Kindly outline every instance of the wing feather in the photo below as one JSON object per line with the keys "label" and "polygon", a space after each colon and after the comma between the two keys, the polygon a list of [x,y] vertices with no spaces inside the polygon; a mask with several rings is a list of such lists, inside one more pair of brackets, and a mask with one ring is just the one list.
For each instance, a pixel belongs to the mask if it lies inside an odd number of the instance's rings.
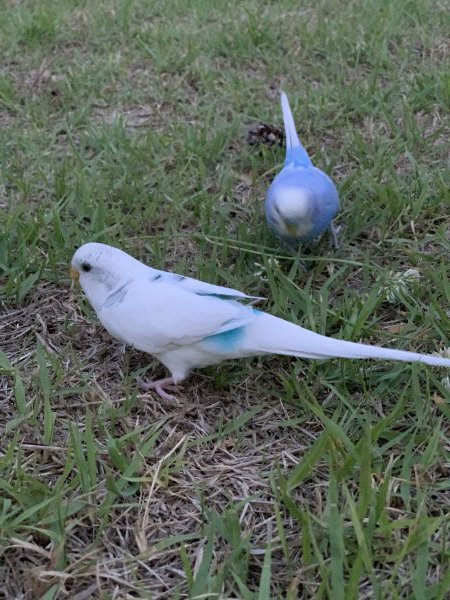
{"label": "wing feather", "polygon": [[177,347],[189,345],[209,336],[221,333],[247,325],[256,318],[256,312],[249,306],[243,305],[233,299],[225,299],[216,294],[208,295],[188,289],[191,287],[197,290],[196,281],[186,287],[182,280],[163,276],[152,281],[148,278],[136,278],[129,287],[125,296],[121,301],[101,310],[99,316],[103,324],[112,334],[139,349],[154,354],[162,353]]}
{"label": "wing feather", "polygon": [[158,281],[161,283],[171,283],[175,284],[180,288],[201,295],[207,295],[216,296],[220,298],[228,298],[245,299],[253,301],[258,300],[263,300],[264,298],[255,296],[251,296],[237,290],[223,286],[215,285],[192,278],[183,276],[173,273],[157,270],[149,267],[151,281]]}

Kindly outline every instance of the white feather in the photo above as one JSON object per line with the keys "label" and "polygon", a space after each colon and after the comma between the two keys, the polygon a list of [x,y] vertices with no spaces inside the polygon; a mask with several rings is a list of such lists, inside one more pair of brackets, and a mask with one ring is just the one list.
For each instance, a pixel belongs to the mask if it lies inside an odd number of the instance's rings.
{"label": "white feather", "polygon": [[243,305],[237,300],[250,298],[240,292],[149,268],[120,250],[100,244],[86,244],[77,251],[72,260],[72,268],[78,271],[81,285],[106,329],[114,336],[138,349],[156,356],[169,368],[175,381],[180,381],[194,368],[215,364],[227,359],[266,354],[279,354],[318,359],[339,357],[384,359],[425,363],[430,365],[450,367],[450,359],[398,350],[393,350],[335,339],[320,335],[289,322]]}
{"label": "white feather", "polygon": [[122,302],[100,308],[97,313],[105,328],[120,339],[128,340],[128,343],[140,350],[157,355],[175,347],[188,346],[208,336],[222,333],[248,324],[256,318],[255,313],[251,307],[244,306],[233,300],[222,300],[214,296],[199,295],[184,289],[176,282],[154,282],[137,277],[129,287],[126,296]]}
{"label": "white feather", "polygon": [[351,342],[328,337],[316,333],[284,320],[262,312],[262,318],[247,327],[248,335],[247,342],[256,351],[272,354],[288,355],[316,359],[344,358],[365,359],[379,359],[409,362],[420,362],[428,365],[450,367],[450,359],[407,351],[385,348],[377,346]]}

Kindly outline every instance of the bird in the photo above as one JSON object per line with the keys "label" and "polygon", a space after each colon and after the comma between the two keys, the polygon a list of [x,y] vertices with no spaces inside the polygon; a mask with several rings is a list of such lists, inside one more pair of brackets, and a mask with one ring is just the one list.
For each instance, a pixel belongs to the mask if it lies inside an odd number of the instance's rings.
{"label": "bird", "polygon": [[450,360],[442,357],[351,342],[324,336],[255,308],[253,303],[261,298],[247,295],[240,291],[149,267],[118,248],[90,241],[77,249],[71,261],[70,274],[74,281],[78,281],[102,324],[113,337],[139,350],[156,357],[170,372],[170,376],[156,381],[139,380],[140,386],[147,390],[154,390],[161,398],[173,401],[173,396],[166,391],[184,380],[193,369],[213,365],[229,359],[275,354],[314,359],[346,358],[355,359],[378,359],[419,362],[434,366],[450,367]]}
{"label": "bird", "polygon": [[300,245],[308,245],[328,229],[331,233],[333,246],[338,247],[337,231],[332,222],[339,208],[339,196],[335,185],[329,176],[313,164],[308,154],[299,139],[287,96],[285,92],[281,92],[281,104],[284,123],[286,143],[286,154],[283,168],[273,180],[267,192],[265,202],[265,210],[267,223],[276,235],[291,251],[296,252]]}

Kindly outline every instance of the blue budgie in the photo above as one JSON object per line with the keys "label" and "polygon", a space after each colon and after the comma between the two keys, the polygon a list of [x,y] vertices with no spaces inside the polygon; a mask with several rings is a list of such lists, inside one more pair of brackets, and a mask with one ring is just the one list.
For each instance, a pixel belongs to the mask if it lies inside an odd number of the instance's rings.
{"label": "blue budgie", "polygon": [[165,390],[185,379],[192,369],[216,364],[231,359],[272,354],[290,355],[304,358],[323,359],[338,357],[357,359],[379,359],[418,362],[436,366],[450,367],[450,359],[441,357],[356,343],[323,336],[292,323],[255,309],[243,302],[256,299],[239,291],[148,267],[119,249],[99,243],[88,243],[76,250],[71,263],[71,276],[79,282],[102,324],[115,338],[154,356],[170,370],[170,377],[151,382],[140,381],[143,388],[155,390],[164,399],[172,398]]}
{"label": "blue budgie", "polygon": [[338,246],[336,230],[331,222],[339,209],[338,193],[334,184],[327,174],[315,167],[300,141],[296,131],[293,117],[286,94],[282,91],[281,100],[286,140],[286,156],[283,168],[273,181],[268,190],[265,203],[266,218],[269,226],[281,240],[285,242],[291,250],[296,250],[300,244],[307,244],[311,242],[329,228],[331,233],[334,246]]}

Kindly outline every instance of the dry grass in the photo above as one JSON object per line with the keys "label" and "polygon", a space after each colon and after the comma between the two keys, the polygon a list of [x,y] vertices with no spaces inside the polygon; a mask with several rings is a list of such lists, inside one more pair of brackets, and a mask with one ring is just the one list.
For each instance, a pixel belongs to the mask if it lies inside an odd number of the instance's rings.
{"label": "dry grass", "polygon": [[[158,430],[158,441],[135,474],[140,487],[111,509],[108,529],[102,531],[101,509],[107,495],[107,482],[104,478],[95,489],[77,498],[84,508],[72,516],[64,543],[64,553],[68,568],[58,571],[60,547],[49,545],[39,531],[22,538],[13,538],[4,552],[3,577],[6,597],[38,598],[58,582],[59,594],[75,598],[96,597],[107,592],[120,596],[144,589],[155,598],[170,597],[186,585],[178,547],[157,550],[168,537],[187,535],[195,538],[186,547],[193,566],[200,563],[205,541],[198,532],[205,520],[205,510],[220,513],[231,504],[240,504],[240,526],[252,546],[250,565],[256,583],[259,579],[268,531],[276,530],[274,507],[276,501],[268,475],[278,468],[285,470],[294,467],[322,428],[314,419],[301,425],[302,435],[285,425],[296,413],[272,393],[264,392],[263,376],[243,379],[228,395],[213,388],[208,381],[193,381],[185,393],[179,393],[179,406],[168,404],[152,394],[137,395],[133,406],[110,429],[119,439],[139,430],[144,437],[149,428]],[[38,343],[58,359],[65,370],[57,385],[64,390],[76,389],[82,379],[86,384],[86,392],[59,396],[56,389],[51,402],[57,424],[51,445],[43,444],[39,421],[34,428],[24,421],[16,429],[22,470],[51,490],[71,459],[69,422],[83,433],[87,410],[91,413],[100,464],[108,460],[107,442],[102,424],[107,413],[127,402],[123,387],[123,354],[121,346],[113,343],[101,327],[79,314],[76,299],[66,288],[57,289],[52,285],[42,284],[34,291],[25,308],[9,309],[2,320],[1,345],[15,367],[27,374],[25,381],[27,402],[40,403],[33,349]],[[320,490],[320,469],[313,480],[295,497],[300,503],[324,505],[326,489]],[[12,379],[4,377],[2,387],[5,393],[1,411],[4,424],[12,421],[17,413]],[[279,540],[273,537],[273,566],[280,586],[288,585],[289,579]],[[214,564],[221,565],[228,550],[219,544],[214,552]],[[299,541],[293,529],[287,536],[292,552],[299,553]],[[129,360],[133,366],[145,364],[145,356],[134,353]],[[131,443],[123,447],[124,456],[131,459],[135,449]],[[5,449],[14,436],[12,432],[1,440]],[[224,432],[217,431],[217,424],[223,422]],[[243,427],[229,425],[242,419]],[[255,407],[255,394],[261,394]]]}
{"label": "dry grass", "polygon": [[[1,310],[0,332],[0,595],[8,599],[205,598],[445,599],[450,589],[448,531],[450,448],[448,389],[440,371],[413,366],[335,361],[317,364],[278,358],[238,362],[194,374],[178,394],[178,406],[137,391],[136,375],[162,375],[162,367],[142,354],[116,344],[97,321],[79,291],[70,288],[66,270],[74,249],[90,239],[123,247],[153,265],[270,298],[263,308],[313,329],[339,337],[432,352],[448,348],[450,290],[445,139],[447,130],[445,7],[425,2],[320,2],[312,8],[287,0],[262,7],[256,0],[216,6],[193,0],[188,5],[135,2],[89,4],[55,0],[46,4],[4,2],[0,41],[4,56],[0,82],[0,227]],[[340,251],[331,252],[326,241],[305,253],[306,272],[298,257],[286,256],[265,229],[262,206],[265,190],[284,155],[278,143],[249,145],[245,135],[260,122],[275,132],[280,125],[279,87],[287,87],[303,139],[318,165],[334,174],[343,204],[338,220],[344,227]],[[399,287],[397,274],[415,268],[421,277]]]}

